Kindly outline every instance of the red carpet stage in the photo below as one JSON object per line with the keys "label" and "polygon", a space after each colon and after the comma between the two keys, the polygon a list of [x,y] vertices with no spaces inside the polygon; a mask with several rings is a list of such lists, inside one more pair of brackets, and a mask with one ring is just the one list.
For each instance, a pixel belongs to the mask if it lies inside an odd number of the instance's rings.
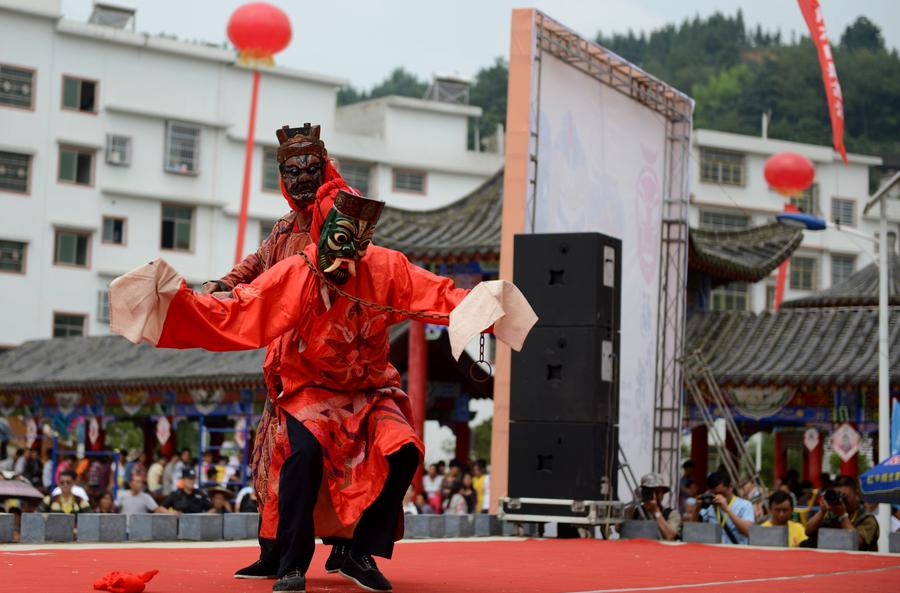
{"label": "red carpet stage", "polygon": [[[393,561],[379,562],[398,593],[541,593],[671,591],[739,593],[791,592],[878,593],[900,591],[900,556],[796,550],[743,549],[695,544],[671,545],[639,540],[612,542],[588,540],[506,540],[435,541],[398,544]],[[0,550],[0,590],[4,593],[89,593],[93,582],[108,570],[137,571],[159,568],[160,572],[148,585],[145,593],[268,593],[273,581],[236,581],[230,576],[235,569],[254,559],[254,548],[211,544],[200,546],[169,544],[165,547],[59,546],[3,546]],[[308,576],[308,592],[349,592],[361,591],[341,576],[324,574],[325,547],[319,546]]]}

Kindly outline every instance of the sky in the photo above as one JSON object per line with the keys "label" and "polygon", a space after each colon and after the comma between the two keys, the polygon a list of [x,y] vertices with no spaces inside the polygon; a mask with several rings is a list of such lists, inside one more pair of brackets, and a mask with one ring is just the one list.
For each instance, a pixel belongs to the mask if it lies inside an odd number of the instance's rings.
{"label": "sky", "polygon": [[[509,51],[510,10],[517,7],[533,6],[583,35],[592,38],[599,32],[650,31],[662,25],[719,12],[732,15],[740,8],[749,27],[760,23],[767,30],[780,29],[787,40],[792,32],[805,33],[805,25],[795,0],[547,0],[535,2],[502,0],[455,0],[451,2],[420,0],[268,0],[283,9],[291,18],[294,34],[291,45],[275,59],[281,65],[343,78],[357,88],[370,88],[385,78],[395,67],[402,66],[426,80],[436,73],[469,77]],[[227,39],[225,31],[229,15],[247,0],[111,0],[137,8],[136,29],[141,32],[174,34],[183,39],[221,43]],[[900,48],[900,0],[821,0],[830,38],[836,43],[846,26],[863,14],[879,26],[889,47]],[[62,0],[64,17],[85,22],[91,12],[92,0]]]}

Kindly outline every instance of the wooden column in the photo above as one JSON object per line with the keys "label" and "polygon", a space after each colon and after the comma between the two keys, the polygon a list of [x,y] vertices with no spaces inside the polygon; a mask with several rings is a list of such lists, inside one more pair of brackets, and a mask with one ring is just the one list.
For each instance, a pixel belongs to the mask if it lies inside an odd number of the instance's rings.
{"label": "wooden column", "polygon": [[787,451],[783,444],[783,433],[774,430],[774,453],[773,482],[779,478],[786,475],[788,470],[787,463]]}
{"label": "wooden column", "polygon": [[807,452],[806,456],[810,474],[808,478],[815,488],[821,488],[822,484],[820,478],[823,466],[824,448],[824,437],[820,434],[819,444],[812,450]]}

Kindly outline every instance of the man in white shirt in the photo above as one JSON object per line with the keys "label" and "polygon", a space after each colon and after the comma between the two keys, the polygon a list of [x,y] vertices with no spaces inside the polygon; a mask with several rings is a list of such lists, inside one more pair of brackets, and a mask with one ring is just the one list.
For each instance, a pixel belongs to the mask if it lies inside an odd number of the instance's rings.
{"label": "man in white shirt", "polygon": [[170,513],[167,509],[160,507],[150,495],[143,490],[144,486],[144,478],[140,474],[134,473],[129,484],[130,488],[127,490],[120,490],[117,497],[116,506],[118,512],[128,515],[140,513]]}

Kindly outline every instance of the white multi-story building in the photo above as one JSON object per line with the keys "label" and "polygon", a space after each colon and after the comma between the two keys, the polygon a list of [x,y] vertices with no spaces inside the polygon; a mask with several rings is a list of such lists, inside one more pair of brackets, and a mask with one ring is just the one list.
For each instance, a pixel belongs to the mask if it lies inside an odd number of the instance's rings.
{"label": "white multi-story building", "polygon": [[[871,263],[878,230],[877,211],[864,216],[863,209],[869,194],[870,167],[882,165],[879,157],[849,154],[846,166],[831,147],[799,143],[702,129],[694,131],[692,151],[690,223],[692,227],[711,230],[735,230],[772,222],[776,214],[784,210],[786,199],[769,187],[764,177],[764,162],[774,154],[785,151],[800,153],[812,161],[816,169],[814,184],[803,196],[791,199],[800,210],[835,223],[840,227],[819,231],[804,231],[804,240],[790,260],[783,300],[802,297],[841,281],[857,270]],[[768,278],[755,284],[736,283],[713,290],[711,304],[713,309],[742,309],[760,311],[771,307],[774,296],[777,271]],[[891,232],[896,232],[900,214],[899,205],[891,205],[889,215]]]}
{"label": "white multi-story building", "polygon": [[[242,179],[252,71],[237,64],[232,49],[139,34],[122,26],[129,15],[107,15],[120,26],[75,22],[62,18],[59,0],[0,0],[0,295],[0,347],[11,347],[31,338],[108,333],[105,291],[110,280],[141,263],[162,255],[193,284],[220,276],[233,265]],[[442,207],[478,186],[502,166],[502,154],[467,151],[467,125],[482,113],[479,107],[391,96],[338,108],[336,93],[346,79],[276,67],[263,71],[260,88],[245,252],[251,252],[287,207],[278,190],[274,131],[284,124],[320,123],[326,145],[350,183],[392,205],[410,210]]]}

